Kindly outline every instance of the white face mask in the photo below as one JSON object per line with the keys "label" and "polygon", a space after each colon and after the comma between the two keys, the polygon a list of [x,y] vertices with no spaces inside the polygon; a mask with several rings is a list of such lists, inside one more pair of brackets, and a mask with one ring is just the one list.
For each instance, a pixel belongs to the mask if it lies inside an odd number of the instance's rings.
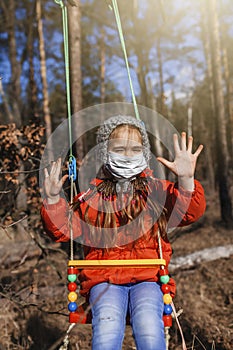
{"label": "white face mask", "polygon": [[128,179],[140,173],[147,167],[147,163],[142,152],[134,156],[130,157],[119,154],[112,152],[108,152],[108,159],[107,164],[106,164],[108,169],[115,177]]}

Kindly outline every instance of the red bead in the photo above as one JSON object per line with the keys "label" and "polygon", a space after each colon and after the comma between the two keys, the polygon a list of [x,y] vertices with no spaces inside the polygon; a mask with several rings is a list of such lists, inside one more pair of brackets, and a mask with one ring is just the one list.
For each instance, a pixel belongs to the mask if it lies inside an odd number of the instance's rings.
{"label": "red bead", "polygon": [[169,274],[168,269],[164,268],[165,269],[160,269],[159,272],[160,277],[161,276],[168,275]]}
{"label": "red bead", "polygon": [[86,314],[82,311],[74,311],[76,312],[71,312],[69,315],[69,323],[75,323],[86,324],[87,318]]}
{"label": "red bead", "polygon": [[77,275],[79,271],[78,270],[76,267],[69,267],[68,270],[68,275],[72,274],[76,274]]}
{"label": "red bead", "polygon": [[77,287],[77,284],[73,282],[68,283],[68,286],[67,287],[70,292],[72,291],[76,291]]}
{"label": "red bead", "polygon": [[170,287],[168,284],[163,284],[161,287],[161,289],[164,295],[165,294],[170,293],[171,288]]}
{"label": "red bead", "polygon": [[172,325],[172,316],[170,315],[163,315],[164,328],[165,327],[171,327]]}

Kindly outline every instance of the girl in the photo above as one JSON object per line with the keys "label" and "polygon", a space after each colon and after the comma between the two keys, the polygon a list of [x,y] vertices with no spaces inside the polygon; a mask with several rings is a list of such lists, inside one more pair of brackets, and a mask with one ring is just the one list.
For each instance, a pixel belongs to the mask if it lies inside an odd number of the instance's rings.
{"label": "girl", "polygon": [[[182,133],[180,146],[177,135],[174,135],[175,160],[171,162],[161,157],[157,159],[179,177],[179,184],[156,178],[149,167],[150,149],[147,133],[142,123],[133,117],[125,116],[114,116],[105,121],[99,129],[97,137],[98,152],[102,165],[96,178],[91,181],[89,190],[81,194],[74,200],[72,221],[74,238],[83,236],[85,244],[84,251],[85,259],[142,259],[159,258],[158,232],[160,233],[163,256],[168,267],[172,251],[166,234],[167,228],[191,224],[204,214],[205,202],[203,187],[194,179],[194,173],[197,159],[204,146],[199,146],[195,153],[192,153],[192,137],[189,137],[186,147],[186,134]],[[164,328],[162,319],[164,303],[159,283],[159,268],[154,268],[113,268],[93,270],[84,269],[79,276],[81,287],[81,294],[86,296],[92,306],[93,350],[118,350],[122,348],[127,312],[129,315],[137,350],[165,350]],[[61,167],[61,158],[52,164],[50,175],[46,168],[44,186],[47,198],[44,202],[41,213],[45,230],[52,239],[58,242],[69,240],[68,206],[64,198],[59,197],[62,186],[67,177],[59,178]],[[174,281],[170,279],[170,292],[173,298],[176,291]]]}

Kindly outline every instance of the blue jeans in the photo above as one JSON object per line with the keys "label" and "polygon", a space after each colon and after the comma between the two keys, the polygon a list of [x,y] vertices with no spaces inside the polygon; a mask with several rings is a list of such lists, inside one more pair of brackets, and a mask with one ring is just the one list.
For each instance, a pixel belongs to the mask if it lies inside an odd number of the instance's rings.
{"label": "blue jeans", "polygon": [[92,350],[121,350],[124,337],[127,311],[129,312],[132,328],[137,350],[165,350],[164,326],[162,318],[164,305],[163,302],[162,293],[158,284],[154,282],[143,282],[135,284],[117,285],[105,283],[101,283],[93,287],[90,292],[90,301],[92,308],[92,329],[93,333],[92,342]]}

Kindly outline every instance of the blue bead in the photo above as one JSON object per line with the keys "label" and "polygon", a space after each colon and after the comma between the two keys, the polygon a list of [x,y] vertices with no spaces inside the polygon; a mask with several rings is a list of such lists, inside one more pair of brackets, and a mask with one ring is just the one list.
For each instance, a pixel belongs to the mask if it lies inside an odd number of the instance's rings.
{"label": "blue bead", "polygon": [[68,310],[71,312],[73,312],[77,310],[77,304],[74,302],[70,302],[68,305]]}
{"label": "blue bead", "polygon": [[164,314],[166,315],[170,315],[171,314],[173,310],[172,311],[172,306],[169,304],[165,304],[164,307]]}

